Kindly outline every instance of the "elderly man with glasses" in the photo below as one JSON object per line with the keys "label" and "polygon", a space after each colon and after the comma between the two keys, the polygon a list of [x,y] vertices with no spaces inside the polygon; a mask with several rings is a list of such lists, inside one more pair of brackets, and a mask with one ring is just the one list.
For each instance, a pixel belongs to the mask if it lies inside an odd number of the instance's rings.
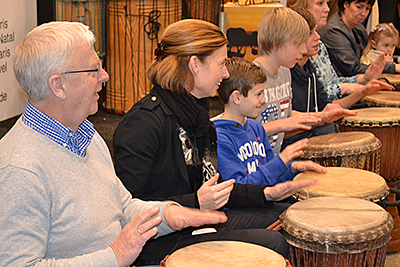
{"label": "elderly man with glasses", "polygon": [[226,216],[219,212],[204,212],[179,206],[172,202],[147,202],[132,198],[115,174],[111,157],[105,143],[86,118],[98,110],[98,94],[102,85],[109,78],[93,48],[94,36],[85,25],[79,23],[53,22],[39,26],[26,35],[16,49],[14,60],[14,70],[17,80],[28,96],[25,112],[5,137],[0,142],[0,266],[127,266],[135,260],[147,240],[156,235],[164,235],[184,227],[226,222]]}

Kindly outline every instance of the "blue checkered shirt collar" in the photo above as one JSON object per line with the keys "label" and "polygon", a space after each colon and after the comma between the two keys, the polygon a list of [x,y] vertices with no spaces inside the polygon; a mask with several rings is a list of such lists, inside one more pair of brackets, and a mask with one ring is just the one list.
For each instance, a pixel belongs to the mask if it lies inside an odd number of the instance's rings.
{"label": "blue checkered shirt collar", "polygon": [[77,132],[75,132],[59,122],[37,109],[33,106],[27,100],[25,109],[22,118],[23,123],[40,133],[44,135],[65,148],[82,157],[86,157],[86,150],[90,143],[94,135],[95,131],[93,124],[86,120],[80,125]]}

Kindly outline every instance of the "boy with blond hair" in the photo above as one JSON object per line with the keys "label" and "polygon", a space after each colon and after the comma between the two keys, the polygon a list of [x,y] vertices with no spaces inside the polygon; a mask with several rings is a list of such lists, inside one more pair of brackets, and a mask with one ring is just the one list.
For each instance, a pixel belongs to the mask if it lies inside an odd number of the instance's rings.
{"label": "boy with blond hair", "polygon": [[273,149],[276,157],[280,152],[284,138],[292,136],[305,131],[309,131],[314,127],[321,126],[334,121],[344,116],[355,115],[355,113],[342,108],[337,104],[329,104],[320,112],[315,112],[303,113],[292,110],[292,96],[290,68],[294,67],[302,58],[303,54],[307,53],[305,44],[309,36],[309,27],[306,21],[296,12],[286,7],[282,7],[271,10],[264,15],[259,24],[258,29],[258,58],[253,62],[264,70],[268,78],[264,90],[265,104],[261,106],[257,117],[257,121],[261,122],[269,137],[270,144]]}
{"label": "boy with blond hair", "polygon": [[221,119],[213,120],[217,130],[218,142],[218,155],[217,159],[219,172],[224,180],[235,179],[237,183],[250,184],[263,184],[274,185],[277,183],[292,180],[297,171],[312,170],[319,172],[326,172],[325,168],[313,162],[309,161],[291,162],[294,159],[302,155],[302,149],[307,147],[308,140],[306,139],[289,146],[278,156],[274,158],[274,153],[270,145],[265,131],[262,125],[258,122],[252,119],[256,117],[258,113],[259,107],[265,103],[264,94],[264,88],[267,77],[263,70],[255,64],[240,58],[233,58],[226,61],[226,66],[231,76],[222,82],[218,91],[221,101],[224,105],[224,112]]}

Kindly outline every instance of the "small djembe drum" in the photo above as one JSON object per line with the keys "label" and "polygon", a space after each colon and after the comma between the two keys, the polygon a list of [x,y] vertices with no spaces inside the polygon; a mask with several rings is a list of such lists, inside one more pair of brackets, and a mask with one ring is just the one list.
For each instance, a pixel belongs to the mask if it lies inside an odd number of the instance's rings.
{"label": "small djembe drum", "polygon": [[367,200],[343,197],[317,197],[295,203],[281,214],[282,231],[289,244],[289,260],[294,267],[306,266],[313,267],[342,267],[346,266],[359,267],[369,266],[380,267],[385,266],[386,253],[391,231],[393,226],[393,219],[383,208]]}
{"label": "small djembe drum", "polygon": [[395,87],[395,90],[400,90],[400,75],[398,74],[390,74],[384,73],[386,74],[381,74],[381,78],[380,79],[386,80]]}
{"label": "small djembe drum", "polygon": [[291,267],[290,263],[279,254],[267,248],[258,245],[241,242],[231,241],[212,241],[194,244],[180,249],[171,254],[167,259],[162,262],[160,266],[171,267],[203,267],[207,266],[218,267],[234,266],[247,267],[261,266],[278,267]]}
{"label": "small djembe drum", "polygon": [[[396,188],[399,181],[400,171],[399,157],[400,149],[400,109],[391,107],[370,107],[372,108],[357,109],[357,115],[355,116],[344,117],[339,123],[340,132],[364,131],[373,133],[382,143],[380,159],[380,175],[386,179],[386,181],[391,188]],[[399,219],[397,207],[387,207],[387,211],[393,216],[394,222],[394,228],[392,232],[392,238],[389,245],[388,251],[391,252],[400,250],[400,219]],[[391,194],[388,201],[395,201],[395,194]]]}
{"label": "small djembe drum", "polygon": [[381,143],[372,133],[364,132],[345,132],[341,133],[336,133],[313,137],[309,139],[308,147],[303,150],[304,154],[300,159],[303,160],[311,160],[318,163],[323,166],[330,167],[346,167],[362,169],[374,172],[379,174],[380,168],[380,159]]}
{"label": "small djembe drum", "polygon": [[400,106],[400,92],[398,91],[381,91],[372,95],[366,96],[363,98],[366,103],[369,107],[394,107],[399,108]]}
{"label": "small djembe drum", "polygon": [[297,175],[293,180],[295,181],[311,179],[318,180],[318,184],[310,188],[302,190],[292,196],[296,200],[305,200],[310,198],[331,196],[342,197],[351,197],[368,200],[378,204],[383,204],[387,199],[390,193],[389,188],[384,178],[375,173],[359,169],[342,167],[327,167],[327,173],[318,173],[310,171],[306,171]]}

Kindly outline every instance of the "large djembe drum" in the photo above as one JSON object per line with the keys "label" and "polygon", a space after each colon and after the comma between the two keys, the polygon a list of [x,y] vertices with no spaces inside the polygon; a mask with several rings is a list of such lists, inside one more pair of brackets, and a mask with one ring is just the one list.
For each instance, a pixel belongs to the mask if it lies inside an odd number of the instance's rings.
{"label": "large djembe drum", "polygon": [[384,205],[384,201],[386,201],[389,195],[389,188],[384,178],[375,173],[355,168],[337,167],[327,167],[327,173],[319,173],[308,171],[298,174],[294,179],[294,181],[311,179],[318,180],[318,184],[310,188],[302,190],[292,196],[297,200],[305,200],[310,198],[331,196],[340,197],[351,197],[368,200],[375,203]]}
{"label": "large djembe drum", "polygon": [[306,266],[313,267],[361,267],[368,266],[381,267],[385,266],[386,253],[391,231],[393,226],[393,219],[383,208],[367,200],[343,197],[317,197],[295,203],[282,213],[280,217],[283,233],[289,244],[290,252],[289,260],[294,267]]}
{"label": "large djembe drum", "polygon": [[107,55],[106,68],[110,76],[109,80],[106,84],[104,106],[107,110],[123,114],[127,112],[131,107],[135,103],[143,97],[148,94],[151,88],[151,84],[147,77],[146,73],[152,62],[155,59],[154,52],[163,29],[174,22],[181,20],[182,6],[182,0],[109,0],[106,12],[107,38]]}
{"label": "large djembe drum", "polygon": [[309,139],[308,147],[303,150],[304,154],[300,159],[305,160],[311,160],[318,163],[323,166],[330,167],[346,167],[362,169],[374,172],[379,174],[380,168],[380,160],[381,142],[372,133],[366,132],[342,132],[313,137]]}
{"label": "large djembe drum", "polygon": [[242,267],[266,266],[273,267],[289,267],[292,265],[279,254],[267,248],[258,245],[241,242],[231,241],[211,241],[194,244],[180,249],[171,254],[160,266],[171,267],[206,267],[204,266],[221,267],[233,266]]}
{"label": "large djembe drum", "polygon": [[[380,168],[380,175],[385,178],[389,186],[393,188],[396,188],[399,181],[400,171],[399,157],[400,149],[400,108],[384,107],[370,107],[372,108],[357,109],[358,114],[355,116],[344,117],[339,123],[340,132],[364,131],[371,132],[382,142]],[[387,207],[387,209],[394,219],[394,228],[392,232],[392,239],[390,242],[388,250],[390,252],[400,250],[400,219],[399,219],[397,207]],[[395,194],[390,194],[389,201],[395,201]]]}

